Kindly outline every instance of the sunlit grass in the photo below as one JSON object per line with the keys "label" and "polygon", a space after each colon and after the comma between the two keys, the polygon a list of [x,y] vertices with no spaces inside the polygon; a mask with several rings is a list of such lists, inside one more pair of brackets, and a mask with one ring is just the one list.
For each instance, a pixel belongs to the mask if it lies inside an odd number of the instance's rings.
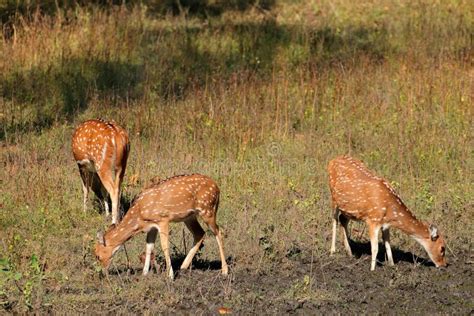
{"label": "sunlit grass", "polygon": [[[197,172],[209,175],[217,181],[223,193],[217,221],[224,229],[226,253],[232,257],[237,268],[245,263],[255,270],[273,264],[296,249],[327,254],[330,211],[326,164],[333,157],[347,152],[365,161],[375,171],[389,180],[418,217],[436,222],[446,236],[453,255],[471,246],[473,185],[471,68],[468,62],[472,50],[469,33],[473,20],[466,1],[365,2],[341,1],[278,3],[271,13],[253,10],[244,15],[232,11],[206,21],[193,17],[153,17],[143,8],[127,9],[123,7],[110,11],[83,9],[18,24],[16,36],[0,41],[0,113],[1,133],[0,256],[8,274],[0,289],[0,301],[14,303],[14,311],[33,310],[44,303],[62,304],[45,290],[68,285],[80,292],[96,291],[82,284],[98,283],[104,286],[98,299],[127,290],[122,280],[109,283],[99,278],[91,251],[96,230],[105,228],[109,222],[90,205],[90,212],[83,214],[80,178],[69,147],[73,126],[91,117],[114,118],[131,133],[131,154],[124,184],[124,195],[129,201],[151,177]],[[173,256],[183,253],[182,225],[173,225]],[[136,255],[144,250],[144,239],[141,235],[130,242],[131,263],[138,268]],[[209,235],[202,257],[211,260],[218,259],[215,242]],[[405,236],[394,233],[393,244],[401,248],[416,244]],[[295,295],[335,295],[313,289],[303,291],[297,282]],[[137,295],[145,285],[131,284],[130,296]],[[121,252],[114,261],[119,268],[126,264]],[[173,292],[166,292],[162,297],[173,302]],[[424,256],[420,247],[416,253]]]}

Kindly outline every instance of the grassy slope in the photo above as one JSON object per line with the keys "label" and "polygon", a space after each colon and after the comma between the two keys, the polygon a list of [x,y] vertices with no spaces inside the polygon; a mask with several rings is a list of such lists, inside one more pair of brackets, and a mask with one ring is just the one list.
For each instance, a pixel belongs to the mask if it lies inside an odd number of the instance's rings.
{"label": "grassy slope", "polygon": [[[261,270],[298,248],[321,256],[327,253],[330,212],[325,166],[333,156],[349,152],[367,162],[369,166],[390,180],[419,218],[435,221],[447,236],[451,256],[471,247],[473,206],[472,109],[471,93],[472,23],[468,1],[365,2],[339,0],[289,4],[279,1],[270,15],[255,11],[242,15],[231,11],[205,22],[196,18],[168,17],[158,19],[147,15],[144,9],[117,9],[111,12],[81,10],[18,25],[16,36],[0,42],[1,136],[0,255],[4,278],[0,282],[0,302],[17,311],[63,305],[73,310],[86,301],[105,302],[112,295],[134,297],[152,285],[116,280],[109,284],[100,278],[91,251],[95,232],[109,223],[94,211],[82,214],[80,180],[70,152],[70,138],[74,124],[91,117],[113,118],[130,130],[132,151],[125,181],[125,198],[130,200],[150,177],[197,171],[214,177],[222,188],[222,201],[218,219],[225,231],[225,248],[235,265]],[[422,255],[422,249],[407,237],[394,233],[393,245]],[[175,257],[184,251],[181,226],[175,225],[173,237]],[[133,258],[144,249],[143,238],[137,237],[128,246]],[[210,239],[202,256],[210,260],[218,259],[215,242]],[[179,299],[179,290],[169,289],[161,295],[165,305]],[[125,266],[122,253],[115,258],[117,268]],[[105,286],[97,293],[88,284]],[[362,230],[363,224],[354,224],[355,229]]]}

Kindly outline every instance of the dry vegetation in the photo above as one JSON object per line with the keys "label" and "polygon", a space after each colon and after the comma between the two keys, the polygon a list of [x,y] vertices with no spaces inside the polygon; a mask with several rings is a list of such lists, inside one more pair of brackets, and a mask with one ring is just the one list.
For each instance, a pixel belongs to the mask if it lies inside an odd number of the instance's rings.
{"label": "dry vegetation", "polygon": [[[330,211],[326,164],[333,157],[347,152],[365,161],[372,168],[389,180],[419,218],[436,222],[448,239],[448,260],[465,267],[472,263],[473,174],[472,37],[473,13],[471,1],[371,1],[278,1],[265,10],[253,5],[244,12],[229,9],[208,17],[183,12],[178,16],[160,15],[144,6],[82,7],[58,11],[53,15],[32,14],[29,18],[17,17],[0,43],[0,305],[7,311],[143,312],[148,308],[155,312],[188,311],[214,313],[220,305],[242,312],[284,312],[277,304],[289,302],[326,302],[342,309],[345,303],[343,289],[323,286],[335,265],[342,270],[364,259],[326,258],[329,251]],[[214,238],[208,238],[194,270],[177,278],[176,283],[169,283],[164,274],[141,278],[138,256],[144,249],[144,236],[138,236],[126,245],[134,268],[127,273],[123,251],[115,256],[112,276],[104,278],[91,252],[96,231],[109,223],[97,210],[83,214],[80,178],[69,147],[73,127],[83,120],[96,117],[115,119],[130,132],[132,148],[124,184],[124,206],[151,178],[194,172],[210,175],[219,183],[222,193],[218,221],[225,231],[225,247],[231,263],[231,278],[221,278],[214,269],[218,258]],[[434,276],[439,280],[454,278],[426,266],[385,267],[373,273],[359,267],[366,279],[389,276],[395,287],[412,286],[419,275]],[[429,306],[436,311],[472,313],[472,272],[465,272],[461,295],[440,307]],[[183,224],[172,227],[173,256],[178,263],[192,239],[183,233]],[[412,240],[395,232],[391,246],[425,257],[421,248]],[[365,241],[364,224],[353,224],[353,238]],[[402,274],[411,277],[406,283],[393,276]],[[277,301],[271,309],[261,302]],[[279,283],[280,291],[265,291]],[[407,303],[402,311],[406,313],[414,306]],[[366,298],[371,307],[378,299]],[[308,265],[299,270],[300,260]],[[457,271],[454,263],[448,270]]]}

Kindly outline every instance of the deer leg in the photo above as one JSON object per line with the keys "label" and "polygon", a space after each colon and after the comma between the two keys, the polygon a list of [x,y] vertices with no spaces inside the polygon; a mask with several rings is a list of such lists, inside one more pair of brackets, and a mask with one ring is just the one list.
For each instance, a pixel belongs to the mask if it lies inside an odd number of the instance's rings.
{"label": "deer leg", "polygon": [[116,186],[112,189],[112,193],[110,193],[112,205],[112,223],[115,224],[119,222],[120,221],[119,210],[119,190]]}
{"label": "deer leg", "polygon": [[118,176],[115,180],[114,182],[111,178],[106,187],[105,185],[105,187],[108,192],[110,196],[111,201],[111,205],[112,221],[113,224],[117,224],[120,220],[119,211],[119,204],[120,188],[118,182]]}
{"label": "deer leg", "polygon": [[[109,194],[105,187],[106,186],[101,185],[101,198],[104,208],[106,216],[107,218],[110,214],[110,210],[109,206],[108,199]],[[111,223],[115,224],[114,222]]]}
{"label": "deer leg", "polygon": [[373,225],[369,224],[369,234],[371,246],[371,257],[372,255],[371,264],[371,271],[375,270],[377,254],[378,254],[378,236],[380,228],[380,226]]}
{"label": "deer leg", "polygon": [[395,265],[394,264],[393,257],[390,244],[390,233],[389,228],[382,228],[382,236],[384,243],[388,261],[391,266]]}
{"label": "deer leg", "polygon": [[101,177],[98,173],[90,173],[91,179],[91,186],[97,198],[103,206],[107,217],[109,214],[109,206],[107,201],[108,199],[108,192],[104,185],[104,184]]}
{"label": "deer leg", "polygon": [[203,217],[203,219],[208,226],[216,237],[219,249],[222,267],[222,274],[227,276],[228,272],[228,268],[225,257],[224,253],[222,237],[221,232],[217,224],[216,223],[215,215],[213,216],[207,217]]}
{"label": "deer leg", "polygon": [[204,231],[197,220],[195,216],[185,221],[186,226],[190,231],[193,234],[194,242],[193,246],[188,253],[181,266],[180,269],[185,270],[183,269],[188,269],[192,261],[192,260],[199,249],[204,239],[205,232]]}
{"label": "deer leg", "polygon": [[174,279],[174,275],[169,252],[169,223],[167,222],[162,222],[160,225],[160,240],[163,253],[164,253],[166,265],[168,273],[169,278],[173,280]]}
{"label": "deer leg", "polygon": [[82,181],[83,195],[83,211],[86,212],[87,208],[87,203],[89,191],[90,185],[91,187],[90,180],[90,172],[86,170],[84,170],[79,164],[79,169]]}
{"label": "deer leg", "polygon": [[352,256],[352,253],[349,242],[349,238],[348,227],[349,219],[342,215],[341,214],[339,220],[341,224],[341,231],[343,239],[344,246],[346,251],[349,256]]}
{"label": "deer leg", "polygon": [[154,244],[156,240],[158,230],[156,228],[152,228],[147,234],[146,239],[146,251],[145,249],[146,254],[144,266],[143,270],[143,274],[144,276],[148,274],[150,266],[151,259],[151,255],[154,248]]}
{"label": "deer leg", "polygon": [[[123,180],[125,172],[125,167],[124,168],[120,168],[119,173],[117,186],[118,190],[118,194],[117,205],[118,208],[120,213],[119,214],[120,218],[123,218],[124,215],[126,210],[122,210],[120,207],[120,203],[121,201],[120,199],[122,191],[121,185],[123,182]],[[125,164],[124,166],[126,165],[126,161],[125,160]]]}
{"label": "deer leg", "polygon": [[335,253],[336,249],[336,241],[337,227],[339,215],[340,212],[339,211],[336,207],[334,210],[333,218],[333,222],[332,239],[330,253],[331,255]]}
{"label": "deer leg", "polygon": [[[98,173],[100,179],[103,186],[109,195],[110,195],[112,207],[112,224],[116,224],[119,222],[118,213],[118,201],[119,191],[116,187],[111,175],[110,172],[102,171],[105,169],[101,169]],[[104,196],[104,201],[107,217],[109,214],[109,210],[107,200]]]}
{"label": "deer leg", "polygon": [[115,180],[113,184],[113,191],[111,195],[112,207],[112,216],[115,217],[117,222],[119,222],[122,216],[120,215],[122,215],[120,211],[120,203],[121,183],[123,178],[124,172],[124,171],[121,167],[117,167],[114,180]]}

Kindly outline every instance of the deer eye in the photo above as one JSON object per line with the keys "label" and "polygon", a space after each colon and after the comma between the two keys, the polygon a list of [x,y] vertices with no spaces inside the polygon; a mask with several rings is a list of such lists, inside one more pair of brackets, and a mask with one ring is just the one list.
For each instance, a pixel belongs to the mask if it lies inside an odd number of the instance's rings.
{"label": "deer eye", "polygon": [[444,256],[445,254],[445,247],[441,247],[441,255]]}

